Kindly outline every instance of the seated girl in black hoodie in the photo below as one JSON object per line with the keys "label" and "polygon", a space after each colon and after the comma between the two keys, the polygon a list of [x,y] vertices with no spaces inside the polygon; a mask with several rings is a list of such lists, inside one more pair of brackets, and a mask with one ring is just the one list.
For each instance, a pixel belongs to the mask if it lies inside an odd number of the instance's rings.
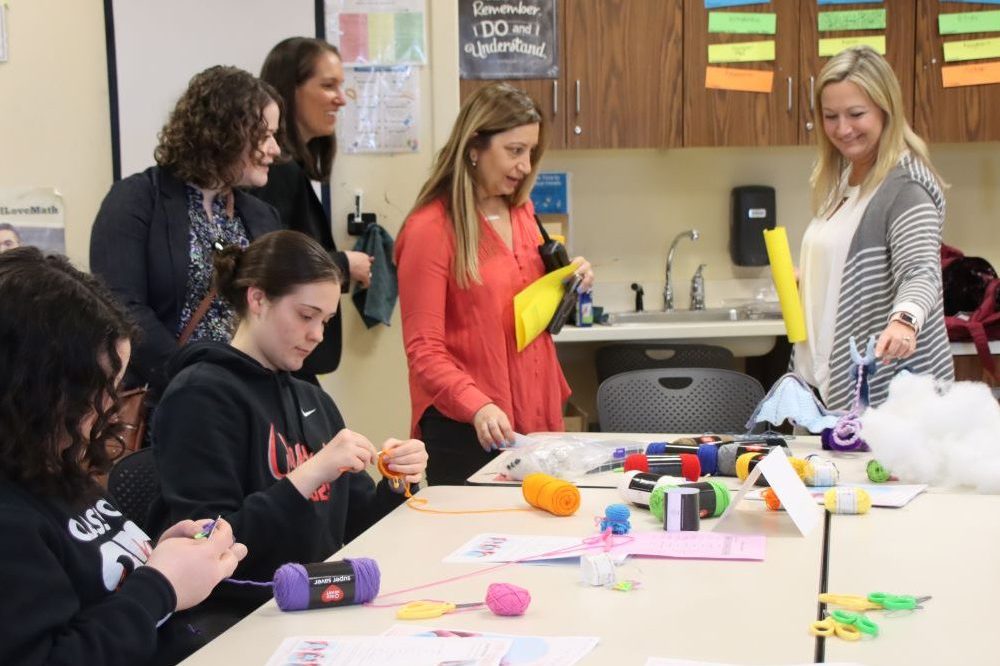
{"label": "seated girl in black hoodie", "polygon": [[164,532],[157,546],[105,496],[93,477],[111,466],[103,443],[115,433],[119,382],[130,357],[133,328],[108,291],[93,278],[78,271],[63,257],[44,257],[36,248],[24,247],[0,255],[0,591],[0,664],[145,664],[155,656],[162,659],[172,636],[188,648],[198,645],[186,627],[168,617],[203,600],[221,579],[231,574],[247,549],[234,541],[229,525],[220,520],[208,539],[193,539],[209,521],[182,521]]}
{"label": "seated girl in black hoodie", "polygon": [[[322,389],[292,376],[322,339],[325,323],[337,312],[342,274],[320,244],[298,231],[277,231],[262,236],[244,249],[229,246],[214,257],[217,291],[234,306],[239,322],[231,344],[200,342],[184,348],[174,360],[175,373],[154,416],[153,443],[162,483],[161,525],[186,517],[222,514],[251,554],[238,568],[235,577],[268,582],[281,564],[321,562],[403,501],[384,479],[377,487],[364,469],[376,461],[376,449],[366,437],[348,430],[334,402]],[[210,600],[216,617],[198,626],[212,634],[269,598],[268,589],[223,584]],[[428,460],[422,441],[388,439],[382,446],[390,470],[417,484]]]}

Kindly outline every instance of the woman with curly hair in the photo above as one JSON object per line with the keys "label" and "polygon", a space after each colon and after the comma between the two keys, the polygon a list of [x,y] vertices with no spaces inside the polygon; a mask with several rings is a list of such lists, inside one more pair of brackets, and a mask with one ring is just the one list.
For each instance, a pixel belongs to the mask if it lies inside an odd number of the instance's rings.
{"label": "woman with curly hair", "polygon": [[232,307],[211,292],[212,257],[216,249],[229,245],[247,246],[253,239],[283,226],[275,208],[239,190],[266,185],[270,163],[281,153],[278,146],[281,100],[272,87],[239,68],[214,66],[194,76],[161,131],[155,154],[156,165],[114,184],[102,203],[91,233],[90,268],[103,278],[142,330],[126,378],[127,386],[149,385],[154,398],[167,385],[166,365],[184,332],[188,340],[230,340],[234,322]]}
{"label": "woman with curly hair", "polygon": [[207,539],[195,539],[210,520],[185,520],[166,529],[154,548],[150,538],[103,494],[93,477],[110,466],[103,441],[114,435],[119,398],[118,384],[130,355],[133,327],[107,289],[93,277],[76,270],[64,257],[45,256],[36,248],[22,247],[0,255],[0,455],[0,586],[5,596],[0,608],[0,664],[139,664],[154,658],[162,662],[204,643],[172,614],[203,601],[218,582],[232,573],[247,551],[244,545],[235,543],[229,523],[221,519]]}

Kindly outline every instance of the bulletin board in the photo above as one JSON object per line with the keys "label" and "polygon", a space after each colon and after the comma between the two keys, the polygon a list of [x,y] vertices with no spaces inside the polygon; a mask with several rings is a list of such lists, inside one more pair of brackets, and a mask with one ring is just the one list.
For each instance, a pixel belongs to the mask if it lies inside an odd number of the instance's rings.
{"label": "bulletin board", "polygon": [[153,151],[157,143],[157,135],[174,105],[193,75],[210,66],[219,64],[237,66],[257,75],[270,48],[284,38],[295,36],[323,36],[323,0],[104,0],[114,180],[142,170],[153,164]]}

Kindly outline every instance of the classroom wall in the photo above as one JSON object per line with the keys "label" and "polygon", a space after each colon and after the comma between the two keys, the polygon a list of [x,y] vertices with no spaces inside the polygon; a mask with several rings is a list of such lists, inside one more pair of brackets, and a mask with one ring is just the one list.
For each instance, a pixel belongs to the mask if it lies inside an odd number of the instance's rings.
{"label": "classroom wall", "polygon": [[[698,263],[707,263],[708,281],[761,276],[761,269],[734,269],[728,262],[727,235],[729,190],[739,184],[769,184],[777,188],[778,222],[789,226],[794,249],[808,219],[807,179],[812,159],[812,148],[549,152],[542,168],[572,172],[573,250],[586,256],[596,265],[599,280],[661,282],[667,244],[675,233],[695,226],[702,231],[701,241],[681,247],[676,265],[678,276],[689,277]],[[11,0],[8,16],[11,61],[0,65],[0,186],[56,186],[66,198],[68,252],[81,266],[86,263],[91,222],[112,178],[102,4],[96,0],[69,3],[56,0]],[[336,235],[343,248],[354,244],[344,231],[355,188],[365,190],[365,210],[373,210],[390,233],[396,233],[429,169],[434,150],[444,142],[458,108],[457,49],[457,3],[429,2],[430,64],[423,72],[421,151],[413,155],[339,156],[332,181]],[[410,420],[406,370],[397,312],[392,326],[366,330],[349,299],[345,299],[345,345],[342,369],[323,380],[354,428],[376,440],[407,433]],[[935,162],[950,184],[945,240],[1000,265],[1000,146],[993,144],[931,146]]]}

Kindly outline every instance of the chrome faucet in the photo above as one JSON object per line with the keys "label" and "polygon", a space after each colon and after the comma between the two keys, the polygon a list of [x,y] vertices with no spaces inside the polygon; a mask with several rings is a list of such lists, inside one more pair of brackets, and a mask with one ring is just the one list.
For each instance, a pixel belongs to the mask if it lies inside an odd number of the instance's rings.
{"label": "chrome faucet", "polygon": [[691,283],[691,287],[690,310],[705,310],[705,285],[703,271],[707,264],[700,264],[693,277]]}
{"label": "chrome faucet", "polygon": [[667,311],[674,311],[674,294],[672,276],[672,266],[677,244],[681,240],[685,238],[689,238],[693,241],[698,240],[700,235],[697,229],[692,229],[683,232],[674,237],[668,252],[666,266],[665,284],[663,294],[664,305],[662,310]]}

